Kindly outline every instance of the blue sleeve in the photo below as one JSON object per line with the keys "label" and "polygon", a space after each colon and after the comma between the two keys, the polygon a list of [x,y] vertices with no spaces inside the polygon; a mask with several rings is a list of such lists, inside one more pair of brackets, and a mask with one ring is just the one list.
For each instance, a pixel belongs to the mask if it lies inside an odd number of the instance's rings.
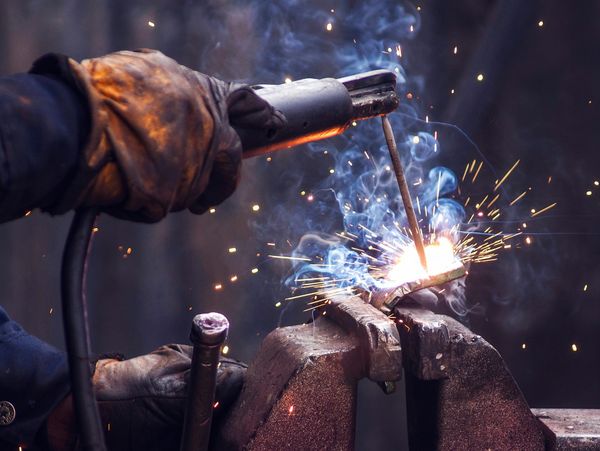
{"label": "blue sleeve", "polygon": [[52,410],[69,392],[68,362],[65,354],[27,333],[19,324],[9,318],[5,311],[0,307],[0,449],[5,449],[2,445],[14,444],[16,449],[17,445],[31,445],[38,431]]}
{"label": "blue sleeve", "polygon": [[57,202],[65,187],[70,181],[77,166],[78,157],[87,137],[90,120],[86,102],[77,92],[66,83],[55,77],[31,73],[0,77],[0,223],[21,217],[28,211],[37,208],[47,209]]}

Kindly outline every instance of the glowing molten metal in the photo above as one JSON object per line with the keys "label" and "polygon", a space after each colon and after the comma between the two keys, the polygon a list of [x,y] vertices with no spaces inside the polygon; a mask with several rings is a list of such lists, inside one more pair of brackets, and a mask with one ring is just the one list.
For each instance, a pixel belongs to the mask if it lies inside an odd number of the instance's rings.
{"label": "glowing molten metal", "polygon": [[462,266],[461,262],[455,253],[453,244],[450,240],[444,237],[439,237],[436,242],[425,246],[425,252],[428,266],[426,271],[421,264],[416,248],[412,243],[407,245],[403,250],[396,263],[392,265],[385,278],[393,285],[399,285],[409,282],[426,279],[444,273]]}

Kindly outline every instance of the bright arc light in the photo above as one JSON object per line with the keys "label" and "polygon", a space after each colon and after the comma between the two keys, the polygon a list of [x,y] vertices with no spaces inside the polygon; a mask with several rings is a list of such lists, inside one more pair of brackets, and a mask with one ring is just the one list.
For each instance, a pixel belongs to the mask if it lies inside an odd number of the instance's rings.
{"label": "bright arc light", "polygon": [[453,245],[451,241],[444,237],[440,237],[435,243],[427,245],[425,249],[427,264],[427,271],[421,266],[418,254],[415,247],[412,243],[406,246],[402,254],[397,261],[391,268],[387,275],[386,279],[390,282],[397,284],[425,279],[432,276],[446,272],[461,266],[461,263],[455,254]]}

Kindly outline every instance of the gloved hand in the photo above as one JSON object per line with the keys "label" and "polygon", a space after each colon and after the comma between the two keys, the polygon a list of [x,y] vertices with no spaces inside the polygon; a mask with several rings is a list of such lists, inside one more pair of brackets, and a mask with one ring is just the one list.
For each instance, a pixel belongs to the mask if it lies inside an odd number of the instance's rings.
{"label": "gloved hand", "polygon": [[34,64],[32,72],[61,78],[80,90],[90,106],[91,124],[89,139],[73,177],[66,185],[64,194],[54,205],[45,208],[51,213],[58,214],[80,206],[96,206],[115,216],[137,221],[152,222],[160,220],[169,212],[188,208],[195,213],[201,213],[225,200],[235,189],[238,183],[242,152],[240,140],[232,125],[261,129],[279,128],[286,120],[249,87],[225,82],[194,71],[179,64],[156,50],[118,52],[78,63],[56,55],[47,55]]}
{"label": "gloved hand", "polygon": [[[179,450],[180,441],[186,404],[186,393],[189,380],[193,348],[189,346],[173,344],[163,346],[149,354],[127,360],[104,359],[97,362],[93,377],[94,390],[98,401],[107,444],[109,451],[159,451]],[[219,419],[237,397],[242,387],[247,365],[232,359],[222,358],[217,373],[217,384],[215,400],[218,404],[214,411],[214,424],[218,424]],[[70,396],[52,413],[47,423],[48,441],[53,451],[75,449],[77,435]]]}

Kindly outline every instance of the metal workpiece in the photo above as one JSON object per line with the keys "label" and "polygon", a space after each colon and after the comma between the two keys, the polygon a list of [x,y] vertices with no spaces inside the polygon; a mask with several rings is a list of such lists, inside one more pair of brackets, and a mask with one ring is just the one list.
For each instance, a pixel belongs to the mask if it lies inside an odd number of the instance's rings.
{"label": "metal workpiece", "polygon": [[520,390],[498,352],[490,344],[455,320],[415,306],[411,307],[396,307],[394,311],[404,349],[403,353],[406,383],[407,409],[410,449],[447,450],[470,449],[532,450],[544,450],[544,437],[539,423],[529,408]]}
{"label": "metal workpiece", "polygon": [[393,321],[380,311],[365,302],[358,296],[346,297],[332,297],[325,310],[328,316],[344,328],[347,332],[355,335],[360,341],[360,348],[363,355],[362,360],[366,366],[364,370],[364,375],[374,382],[391,382],[400,380],[402,376],[402,350],[398,331]]}
{"label": "metal workpiece", "polygon": [[180,451],[199,451],[208,449],[212,422],[213,406],[216,388],[216,379],[221,347],[227,337],[229,327],[229,323],[226,317],[218,313],[197,314],[193,319],[190,339],[194,345],[191,366],[186,409]]}
{"label": "metal workpiece", "polygon": [[244,158],[260,155],[274,151],[312,142],[341,134],[356,121],[367,119],[392,112],[398,107],[399,101],[396,91],[396,77],[394,73],[386,70],[379,70],[359,74],[343,78],[303,79],[279,85],[256,85],[252,87],[258,95],[266,100],[285,116],[286,122],[280,129],[259,130],[237,127],[236,131],[240,137],[242,145]]}
{"label": "metal workpiece", "polygon": [[399,285],[385,288],[381,288],[367,292],[362,293],[362,298],[369,303],[386,314],[392,314],[393,308],[413,293],[426,288],[437,287],[442,286],[447,283],[465,276],[466,274],[466,269],[461,263],[461,265],[439,274],[432,275],[424,279],[420,279],[403,283]]}
{"label": "metal workpiece", "polygon": [[401,354],[398,334],[393,323],[380,312],[357,297],[348,297],[332,302],[317,320],[309,324],[276,329],[266,337],[254,361],[249,365],[243,390],[220,431],[220,439],[216,449],[272,450],[277,449],[310,450],[350,450],[354,448],[354,440],[358,381],[366,376],[389,386],[401,377]]}
{"label": "metal workpiece", "polygon": [[580,450],[590,451],[600,449],[600,409],[532,409],[532,411],[541,423],[546,440],[546,449],[549,451]]}

